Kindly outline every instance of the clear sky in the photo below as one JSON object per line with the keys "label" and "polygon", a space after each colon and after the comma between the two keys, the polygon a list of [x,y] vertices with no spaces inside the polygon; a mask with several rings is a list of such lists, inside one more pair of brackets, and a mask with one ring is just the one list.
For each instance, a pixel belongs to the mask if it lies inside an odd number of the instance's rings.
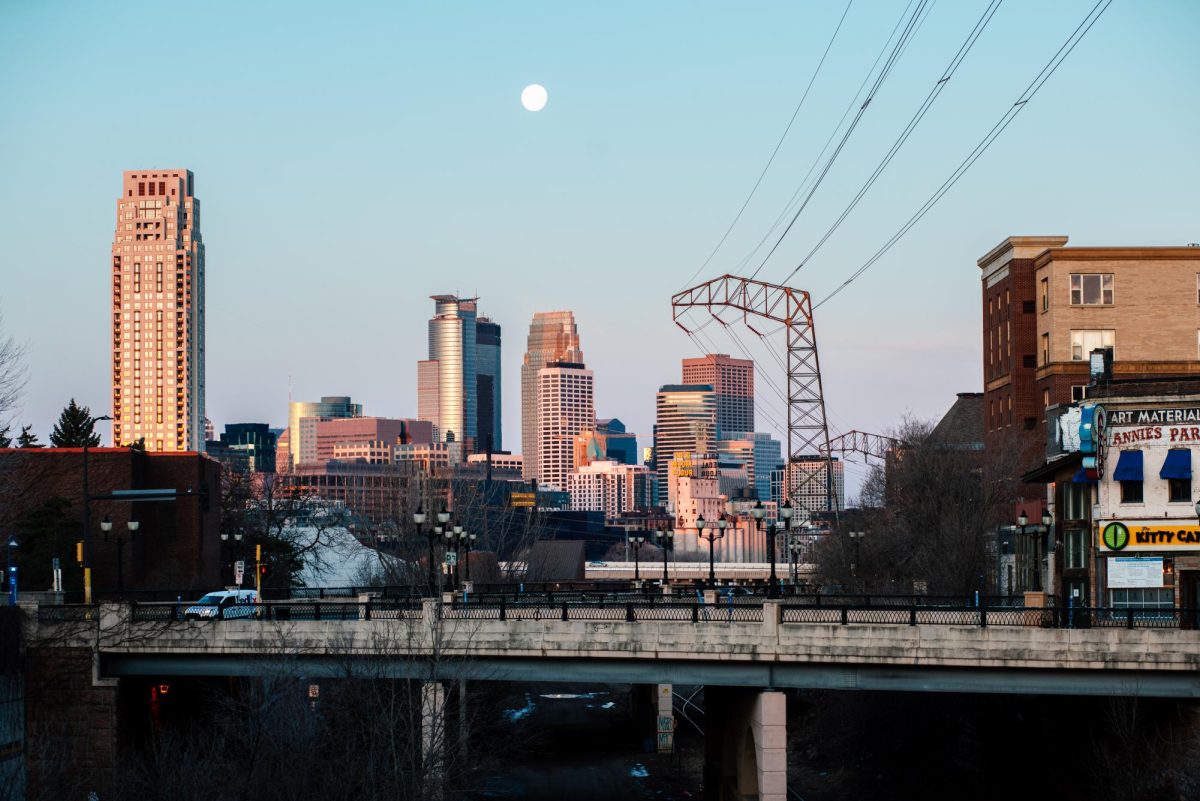
{"label": "clear sky", "polygon": [[[795,107],[845,6],[844,2],[339,2],[70,3],[9,1],[0,6],[0,296],[5,328],[28,345],[29,382],[18,418],[45,435],[69,398],[109,411],[108,264],[122,170],[161,167],[194,170],[207,252],[207,412],[214,423],[285,420],[287,399],[350,393],[371,415],[415,415],[415,362],[424,356],[431,293],[479,294],[481,310],[504,326],[504,444],[519,450],[519,370],[529,318],[537,310],[572,309],[577,317],[588,366],[596,372],[597,414],[620,417],[648,443],[657,385],[679,380],[679,359],[698,350],[671,321],[669,299],[700,266],[736,213]],[[1065,234],[1077,245],[1154,245],[1199,242],[1200,4],[1189,0],[1117,0],[1058,72],[946,199],[867,274],[817,313],[826,402],[834,428],[885,431],[905,415],[940,417],[959,391],[981,390],[978,258],[1008,235]],[[822,299],[902,224],[994,124],[1091,8],[1094,0],[1007,0],[898,157],[835,236],[791,282]],[[846,204],[907,122],[981,15],[986,0],[936,1],[818,192],[760,277],[782,281]],[[756,198],[699,281],[732,270],[777,217],[830,135],[905,8],[904,3],[854,0],[826,64]],[[547,86],[550,103],[536,114],[520,107],[520,89],[533,81]],[[781,368],[743,329],[742,340],[777,386],[784,385]],[[760,376],[762,410],[781,422],[782,402]],[[735,340],[712,324],[706,331],[720,350],[739,355]]]}

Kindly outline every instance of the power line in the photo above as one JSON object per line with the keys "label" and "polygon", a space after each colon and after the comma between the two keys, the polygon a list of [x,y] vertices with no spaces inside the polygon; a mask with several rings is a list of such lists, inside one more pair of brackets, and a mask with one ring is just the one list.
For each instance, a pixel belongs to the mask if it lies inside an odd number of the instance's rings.
{"label": "power line", "polygon": [[854,0],[848,0],[845,8],[810,79],[783,132],[749,193],[732,221],[712,251],[702,264],[684,284],[686,289],[705,269],[725,242],[743,214],[761,184],[791,129],[815,81],[818,76]]}
{"label": "power line", "polygon": [[853,119],[790,221],[763,259],[750,278],[755,278],[786,237],[807,206],[825,178],[828,174],[871,103],[898,60],[899,56],[914,31],[915,25],[928,0],[921,0],[914,12],[875,81],[867,97]]}
{"label": "power line", "polygon": [[814,306],[815,310],[836,296],[872,266],[914,226],[949,190],[983,154],[1033,98],[1070,54],[1112,2],[1112,0],[1098,0],[1083,20],[1012,105],[1005,112],[999,120],[943,183],[906,223],[873,255],[836,289]]}
{"label": "power line", "polygon": [[850,214],[873,185],[914,131],[967,56],[1004,0],[991,0],[983,13],[949,64],[899,136],[874,171],[834,222],[808,253],[782,282],[786,283],[807,264]]}
{"label": "power line", "polygon": [[838,122],[831,131],[821,150],[815,158],[793,194],[768,230],[750,252],[742,258],[735,268],[735,272],[740,272],[766,242],[771,235],[785,220],[806,187],[810,178],[855,106],[879,64],[883,59],[888,47],[902,24],[912,0],[910,0],[909,5],[901,15],[857,90],[852,97]]}

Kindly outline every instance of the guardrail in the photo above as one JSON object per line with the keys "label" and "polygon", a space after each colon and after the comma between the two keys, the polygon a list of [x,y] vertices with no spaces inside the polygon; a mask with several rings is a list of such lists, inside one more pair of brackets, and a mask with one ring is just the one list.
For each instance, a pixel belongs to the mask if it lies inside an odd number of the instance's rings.
{"label": "guardrail", "polygon": [[[768,607],[756,597],[719,598],[715,603],[659,598],[596,599],[558,598],[553,601],[525,597],[514,600],[506,597],[481,599],[473,597],[443,603],[419,599],[371,599],[363,601],[321,600],[293,600],[214,606],[167,602],[130,603],[132,622],[168,622],[194,620],[323,621],[359,621],[420,619],[428,602],[443,618],[453,620],[545,620],[630,622],[649,621],[762,623],[765,609],[777,609],[782,625],[889,625],[1002,626],[1066,629],[1107,628],[1146,629],[1193,629],[1200,626],[1196,613],[1185,609],[1122,609],[1083,607],[997,607],[965,605],[889,604],[876,605],[783,603]],[[41,605],[37,613],[39,622],[48,624],[98,620],[98,605]]]}

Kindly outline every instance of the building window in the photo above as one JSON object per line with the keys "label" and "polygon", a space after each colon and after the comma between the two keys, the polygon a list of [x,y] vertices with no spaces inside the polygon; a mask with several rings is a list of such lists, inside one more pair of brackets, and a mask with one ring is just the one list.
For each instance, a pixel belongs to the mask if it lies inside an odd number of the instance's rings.
{"label": "building window", "polygon": [[1049,333],[1044,333],[1041,335],[1042,351],[1042,364],[1045,365],[1049,364],[1050,358],[1050,337]]}
{"label": "building window", "polygon": [[1063,504],[1062,512],[1064,520],[1089,520],[1089,511],[1088,506],[1090,502],[1091,493],[1089,484],[1069,482],[1063,485],[1064,489],[1062,498]]}
{"label": "building window", "polygon": [[1137,609],[1171,609],[1174,605],[1174,588],[1167,587],[1165,588],[1142,588],[1116,589],[1110,590],[1112,607],[1126,609],[1130,608]]}
{"label": "building window", "polygon": [[1044,408],[1048,408],[1051,404],[1051,393],[1049,389],[1043,389],[1043,404]]}
{"label": "building window", "polygon": [[1187,479],[1168,479],[1169,497],[1169,502],[1174,503],[1190,503],[1192,500],[1192,482],[1190,478]]}
{"label": "building window", "polygon": [[1113,274],[1071,274],[1071,305],[1113,305]]}
{"label": "building window", "polygon": [[1121,481],[1121,503],[1125,504],[1138,503],[1143,503],[1143,481]]}
{"label": "building window", "polygon": [[1044,312],[1049,309],[1049,278],[1043,278],[1040,283],[1041,289],[1041,307]]}
{"label": "building window", "polygon": [[1085,565],[1085,552],[1086,532],[1082,529],[1074,529],[1065,531],[1064,538],[1065,557],[1064,564],[1065,569],[1083,569]]}
{"label": "building window", "polygon": [[1115,330],[1071,330],[1072,361],[1087,361],[1092,350],[1103,348],[1110,348],[1115,347]]}
{"label": "building window", "polygon": [[1077,403],[1086,399],[1087,395],[1087,385],[1072,385],[1071,390],[1072,402]]}

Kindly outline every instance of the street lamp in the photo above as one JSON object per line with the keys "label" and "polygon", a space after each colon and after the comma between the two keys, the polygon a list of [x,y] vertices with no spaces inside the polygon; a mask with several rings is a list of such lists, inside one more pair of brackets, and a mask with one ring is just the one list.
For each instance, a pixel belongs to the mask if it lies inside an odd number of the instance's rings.
{"label": "street lamp", "polygon": [[866,536],[866,531],[850,531],[848,534],[854,547],[854,558],[851,564],[851,576],[857,578],[857,571],[860,564],[860,547],[862,539]]}
{"label": "street lamp", "polygon": [[[779,598],[779,591],[776,570],[775,537],[775,526],[773,522],[768,527],[768,548],[770,559],[770,575],[767,594],[767,598]],[[762,523],[767,511],[760,500],[751,508],[750,513],[755,522],[756,530],[762,531]]]}
{"label": "street lamp", "polygon": [[1037,592],[1042,592],[1041,567],[1041,546],[1044,535],[1051,527],[1053,520],[1048,511],[1043,512],[1041,525],[1027,525],[1029,521],[1025,511],[1021,510],[1019,514],[1016,529],[1021,535],[1029,537],[1032,541],[1034,546],[1034,555],[1032,591]]}
{"label": "street lamp", "polygon": [[[88,455],[89,445],[86,437],[82,446],[83,478],[82,486],[83,494],[83,560],[84,600],[85,604],[92,604],[91,555],[90,509],[90,498],[88,482]],[[92,417],[88,422],[87,428],[92,430],[97,422],[113,420],[109,415]]]}
{"label": "street lamp", "polygon": [[640,562],[639,557],[640,551],[646,540],[645,535],[634,535],[629,538],[629,543],[633,550],[635,561],[635,582],[640,582]]}
{"label": "street lamp", "polygon": [[714,546],[714,540],[723,538],[727,522],[723,516],[716,521],[706,521],[701,515],[696,522],[698,537],[706,539],[709,545],[709,574],[708,578],[710,587],[715,587]]}
{"label": "street lamp", "polygon": [[8,586],[8,597],[10,606],[15,606],[17,603],[17,567],[13,564],[12,551],[19,547],[19,543],[15,536],[11,536],[7,538],[7,547],[6,582]]}
{"label": "street lamp", "polygon": [[464,563],[465,573],[464,580],[470,582],[469,559],[469,555],[472,549],[472,546],[478,535],[473,532],[464,535]]}
{"label": "street lamp", "polygon": [[663,586],[665,587],[669,584],[668,563],[668,551],[673,550],[673,542],[674,532],[667,523],[660,523],[660,527],[655,533],[656,538],[659,546],[663,552]]}
{"label": "street lamp", "polygon": [[[117,593],[123,593],[123,550],[127,540],[118,533],[114,538],[117,549]],[[100,528],[104,536],[105,543],[109,541],[109,535],[113,530],[114,525],[107,514],[100,524]],[[130,519],[126,525],[129,536],[128,541],[132,542],[140,526],[139,520]],[[229,532],[222,532],[220,536],[223,541],[228,540]],[[241,536],[240,530],[235,538],[240,542]]]}
{"label": "street lamp", "polygon": [[[429,584],[429,592],[432,597],[435,589],[434,558],[434,535],[432,529],[428,537],[428,562]],[[422,527],[426,520],[426,514],[423,509],[423,506],[419,503],[417,508],[413,514],[413,521],[416,527],[416,532],[418,539],[422,533]]]}
{"label": "street lamp", "polygon": [[[230,565],[234,578],[234,582],[237,586],[241,586],[241,579],[238,578],[237,567],[238,547],[242,541],[244,536],[244,530],[240,528],[233,532],[232,538],[234,543],[229,543],[231,536],[228,531],[221,531],[220,536],[222,543],[229,546]],[[136,532],[138,525],[138,521],[132,520],[127,523],[131,532]],[[120,556],[121,541],[118,538],[118,556]],[[120,569],[118,573],[120,576]]]}

